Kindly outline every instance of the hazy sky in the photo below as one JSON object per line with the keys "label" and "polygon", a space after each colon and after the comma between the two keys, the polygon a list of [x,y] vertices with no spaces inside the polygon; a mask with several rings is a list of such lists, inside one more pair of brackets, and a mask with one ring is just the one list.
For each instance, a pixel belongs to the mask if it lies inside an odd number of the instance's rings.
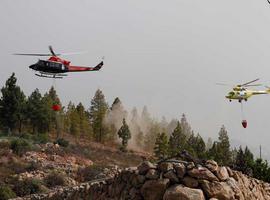
{"label": "hazy sky", "polygon": [[231,139],[250,145],[256,148],[262,143],[263,150],[270,152],[269,142],[270,138],[270,96],[260,96],[251,98],[244,106],[248,129],[242,129],[240,104],[236,102],[229,103],[224,97],[230,88],[215,85],[216,82],[224,82],[232,84],[240,83],[261,77],[261,83],[270,85],[270,6],[266,0],[203,0],[172,0],[168,1],[152,0],[115,0],[111,1],[97,0],[0,0],[0,51],[1,69],[0,84],[1,88],[12,72],[16,72],[19,84],[28,96],[37,87],[43,93],[49,89],[54,82],[50,79],[43,79],[35,76],[28,66],[39,58],[14,56],[10,55],[15,52],[36,53],[48,53],[48,45],[53,45],[56,52],[88,51],[86,54],[63,57],[69,59],[76,65],[92,66],[97,64],[102,56],[106,57],[104,68],[100,72],[72,74],[63,80],[57,80],[57,91],[65,105],[70,100],[76,103],[81,102],[88,108],[95,91],[99,88],[103,91],[110,105],[116,96],[120,97],[126,108],[130,109],[134,106],[141,108],[146,104],[150,112],[157,117],[165,116],[168,120],[172,118],[180,118],[182,113],[186,113],[189,121],[196,132],[200,132],[202,136],[216,138],[222,123],[226,126]]}

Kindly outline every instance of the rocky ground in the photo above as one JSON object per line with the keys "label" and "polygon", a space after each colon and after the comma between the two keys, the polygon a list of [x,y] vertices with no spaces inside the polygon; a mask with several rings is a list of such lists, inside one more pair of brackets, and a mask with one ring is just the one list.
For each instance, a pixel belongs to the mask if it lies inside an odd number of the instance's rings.
{"label": "rocky ground", "polygon": [[71,200],[82,199],[107,200],[158,200],[209,200],[270,200],[270,184],[248,177],[240,172],[231,170],[229,167],[218,166],[216,162],[211,160],[207,161],[204,166],[196,165],[192,162],[187,162],[176,160],[165,161],[158,164],[154,164],[148,161],[145,161],[137,167],[129,168],[122,170],[116,170],[114,177],[109,177],[105,179],[92,182],[84,183],[74,187],[66,187],[50,193],[39,195],[33,195],[23,199],[42,199],[46,200],[65,199]]}
{"label": "rocky ground", "polygon": [[[1,142],[0,169],[0,185],[3,184],[8,185],[18,196],[23,197],[25,193],[31,192],[25,180],[37,180],[39,185],[41,186],[39,192],[52,193],[62,189],[77,186],[84,182],[88,182],[94,179],[102,179],[112,177],[119,172],[120,169],[130,166],[135,166],[142,162],[149,155],[147,154],[133,151],[124,153],[115,148],[92,142],[80,142],[72,143],[67,147],[63,147],[53,143],[39,144],[33,144],[32,149],[19,156],[6,144],[7,140]],[[56,173],[62,176],[64,180],[63,183],[56,186],[52,186],[46,182],[46,178],[52,173]],[[18,189],[21,194],[16,193]],[[22,185],[23,189],[18,188]],[[20,185],[16,183],[21,182]]]}
{"label": "rocky ground", "polygon": [[[0,181],[10,184],[11,189],[16,188],[16,183],[12,182],[9,183],[10,177],[15,177],[17,181],[37,179],[42,186],[42,190],[35,194],[27,195],[21,194],[15,200],[28,200],[32,199],[37,200],[55,200],[59,199],[74,200],[84,199],[105,200],[172,200],[176,199],[189,200],[270,200],[270,186],[269,184],[247,176],[237,171],[232,170],[228,167],[222,166],[218,166],[215,161],[209,160],[201,166],[192,162],[187,162],[180,160],[169,160],[156,163],[152,163],[147,161],[151,157],[147,154],[136,152],[128,152],[124,153],[115,148],[93,143],[80,143],[72,144],[68,147],[62,147],[56,144],[51,143],[43,144],[35,145],[33,149],[20,156],[16,155],[8,147],[2,146],[0,162]],[[53,171],[64,176],[64,184],[51,187],[46,183],[46,179]]]}

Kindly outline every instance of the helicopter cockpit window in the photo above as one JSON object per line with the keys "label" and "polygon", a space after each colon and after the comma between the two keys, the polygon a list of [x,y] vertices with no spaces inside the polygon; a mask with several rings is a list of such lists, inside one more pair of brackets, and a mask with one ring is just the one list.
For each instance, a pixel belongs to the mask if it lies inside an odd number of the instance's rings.
{"label": "helicopter cockpit window", "polygon": [[43,66],[47,65],[46,64],[46,62],[42,60],[39,60],[37,64]]}
{"label": "helicopter cockpit window", "polygon": [[234,92],[229,92],[229,96],[233,96],[234,94]]}
{"label": "helicopter cockpit window", "polygon": [[62,68],[62,64],[61,63],[51,62],[50,65],[50,67],[60,69]]}

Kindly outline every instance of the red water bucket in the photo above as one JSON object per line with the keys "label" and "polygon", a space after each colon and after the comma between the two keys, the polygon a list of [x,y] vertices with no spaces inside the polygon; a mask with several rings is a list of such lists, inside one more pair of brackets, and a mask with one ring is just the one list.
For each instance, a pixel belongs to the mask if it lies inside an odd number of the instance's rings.
{"label": "red water bucket", "polygon": [[57,104],[56,104],[52,106],[52,110],[56,111],[60,111],[61,110],[61,106]]}
{"label": "red water bucket", "polygon": [[242,120],[242,125],[245,129],[247,126],[247,121],[246,120]]}

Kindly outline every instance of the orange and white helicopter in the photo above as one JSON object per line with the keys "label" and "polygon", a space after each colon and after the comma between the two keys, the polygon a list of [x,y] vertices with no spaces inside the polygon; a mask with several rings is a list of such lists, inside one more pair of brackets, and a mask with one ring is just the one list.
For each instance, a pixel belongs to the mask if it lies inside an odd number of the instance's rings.
{"label": "orange and white helicopter", "polygon": [[[241,104],[242,100],[243,100],[247,101],[248,99],[249,98],[254,95],[269,94],[270,94],[270,89],[269,87],[265,87],[268,89],[264,90],[254,90],[248,89],[248,87],[257,86],[261,86],[261,84],[250,84],[259,80],[260,79],[257,79],[253,80],[243,84],[239,84],[233,87],[232,91],[231,91],[225,96],[230,102],[233,100],[238,100]],[[227,84],[219,83],[216,84],[219,85],[224,85],[228,86]]]}
{"label": "orange and white helicopter", "polygon": [[29,68],[39,72],[34,75],[47,78],[62,78],[68,75],[64,73],[75,72],[97,71],[100,70],[103,65],[103,61],[102,61],[97,65],[94,67],[89,67],[75,66],[71,65],[71,61],[65,60],[59,57],[61,55],[66,55],[75,54],[73,53],[65,54],[61,54],[55,53],[52,47],[53,46],[49,46],[50,54],[33,54],[17,53],[13,55],[32,56],[47,56],[50,58],[46,60],[43,60],[39,59],[37,63],[34,64],[29,66]]}

